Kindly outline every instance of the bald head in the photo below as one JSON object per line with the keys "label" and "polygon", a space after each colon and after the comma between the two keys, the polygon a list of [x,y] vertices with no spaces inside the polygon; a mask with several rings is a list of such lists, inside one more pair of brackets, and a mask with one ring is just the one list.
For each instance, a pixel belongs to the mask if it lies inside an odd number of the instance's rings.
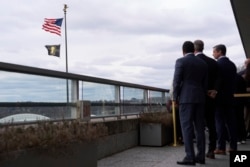
{"label": "bald head", "polygon": [[195,40],[194,42],[194,46],[195,52],[202,52],[204,48],[204,44],[202,40]]}

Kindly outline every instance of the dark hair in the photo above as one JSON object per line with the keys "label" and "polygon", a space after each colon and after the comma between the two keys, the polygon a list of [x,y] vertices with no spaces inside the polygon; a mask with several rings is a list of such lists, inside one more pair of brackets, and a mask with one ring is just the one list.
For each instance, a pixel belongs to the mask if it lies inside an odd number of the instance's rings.
{"label": "dark hair", "polygon": [[194,47],[196,51],[202,52],[204,48],[204,44],[202,40],[195,40],[194,43]]}
{"label": "dark hair", "polygon": [[216,51],[222,51],[220,52],[224,55],[226,55],[226,46],[222,44],[220,44],[213,47]]}
{"label": "dark hair", "polygon": [[192,52],[193,54],[194,50],[194,44],[190,41],[185,41],[183,44],[182,49],[184,53],[188,53]]}

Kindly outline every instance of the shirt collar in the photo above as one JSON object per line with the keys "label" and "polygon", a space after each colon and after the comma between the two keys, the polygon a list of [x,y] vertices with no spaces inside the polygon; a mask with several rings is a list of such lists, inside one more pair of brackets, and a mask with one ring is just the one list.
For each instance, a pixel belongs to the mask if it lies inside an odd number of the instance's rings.
{"label": "shirt collar", "polygon": [[190,55],[194,53],[191,52],[190,53],[186,53],[184,56]]}
{"label": "shirt collar", "polygon": [[219,57],[218,60],[220,59],[227,58],[227,57],[223,55]]}
{"label": "shirt collar", "polygon": [[202,52],[198,52],[194,55],[197,56],[198,54],[202,54]]}

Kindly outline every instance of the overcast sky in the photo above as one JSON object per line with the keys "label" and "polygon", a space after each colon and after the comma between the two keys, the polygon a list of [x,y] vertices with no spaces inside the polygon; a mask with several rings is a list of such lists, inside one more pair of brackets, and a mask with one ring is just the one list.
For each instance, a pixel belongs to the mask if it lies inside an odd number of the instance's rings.
{"label": "overcast sky", "polygon": [[[233,13],[231,5],[229,0],[211,0],[207,1],[197,0],[85,0],[58,0],[54,1],[48,0],[33,1],[29,0],[1,1],[0,30],[0,61],[4,62],[24,65],[60,71],[65,71],[65,37],[64,33],[65,27],[63,21],[62,32],[62,37],[42,30],[42,25],[44,22],[44,18],[57,18],[64,17],[63,6],[66,3],[69,7],[67,11],[68,66],[69,72],[74,73],[91,76],[169,89],[173,76],[175,63],[176,59],[182,56],[181,47],[184,41],[189,40],[193,41],[197,39],[202,39],[205,43],[205,53],[212,58],[212,47],[217,44],[222,43],[226,45],[228,50],[227,55],[237,66],[241,66],[245,60],[245,56]],[[44,45],[61,44],[61,58],[49,56]]]}

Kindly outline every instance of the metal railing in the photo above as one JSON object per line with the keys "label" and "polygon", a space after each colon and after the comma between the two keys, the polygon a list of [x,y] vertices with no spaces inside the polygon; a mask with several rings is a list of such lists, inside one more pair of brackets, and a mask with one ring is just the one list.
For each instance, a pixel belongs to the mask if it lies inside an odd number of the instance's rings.
{"label": "metal railing", "polygon": [[51,120],[70,119],[75,119],[79,117],[77,102],[82,101],[88,101],[90,104],[90,112],[91,118],[99,118],[114,117],[121,118],[122,116],[137,115],[141,112],[148,111],[167,111],[166,104],[169,97],[169,90],[148,86],[100,78],[70,73],[56,71],[38,68],[19,65],[0,62],[0,76],[1,80],[0,85],[0,123],[11,121],[16,122],[20,121],[29,122],[39,118],[39,119],[48,118]]}

